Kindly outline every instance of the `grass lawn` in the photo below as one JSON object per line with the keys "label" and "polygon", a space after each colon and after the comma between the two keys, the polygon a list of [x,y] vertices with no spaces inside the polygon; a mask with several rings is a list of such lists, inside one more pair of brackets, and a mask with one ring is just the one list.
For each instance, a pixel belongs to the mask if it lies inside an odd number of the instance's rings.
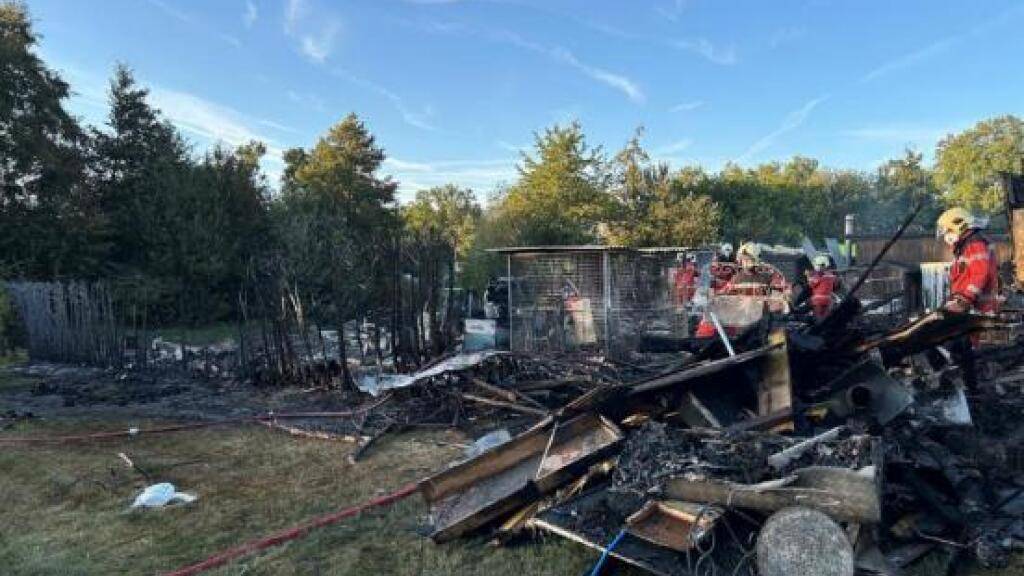
{"label": "grass lawn", "polygon": [[[0,447],[0,571],[7,575],[106,574],[154,574],[193,563],[226,548],[393,490],[438,469],[458,454],[463,439],[451,432],[416,433],[386,439],[355,466],[347,462],[348,444],[297,438],[257,427],[202,430],[90,444],[37,447]],[[581,574],[596,558],[596,554],[556,538],[507,549],[489,547],[477,540],[438,546],[415,533],[427,510],[417,494],[390,508],[377,510],[210,572],[214,574],[411,574],[550,575]],[[198,502],[162,510],[128,511],[128,504],[147,482],[118,458],[118,452],[124,452],[157,481],[171,481],[181,490],[198,493]],[[141,422],[25,421],[2,434],[64,434],[99,429],[123,429]]]}
{"label": "grass lawn", "polygon": [[[26,447],[0,446],[0,571],[7,575],[74,575],[155,574],[190,564],[230,547],[387,492],[439,469],[458,455],[463,438],[453,432],[414,433],[385,439],[358,464],[348,464],[351,444],[294,438],[280,432],[251,426],[209,429],[88,444]],[[510,548],[493,548],[478,539],[438,546],[417,534],[427,510],[417,494],[389,508],[383,508],[309,534],[305,538],[247,557],[209,573],[220,575],[364,574],[525,576],[582,574],[596,559],[595,553],[555,537]],[[179,489],[199,494],[197,503],[160,510],[128,511],[131,500],[148,482],[118,458],[123,451],[156,481],[172,481]],[[41,421],[20,421],[3,435],[66,434],[152,425],[157,422]],[[1018,556],[1008,570],[984,572],[970,567],[959,573],[992,576],[1024,575],[1024,562]],[[927,559],[908,573],[937,576]]]}

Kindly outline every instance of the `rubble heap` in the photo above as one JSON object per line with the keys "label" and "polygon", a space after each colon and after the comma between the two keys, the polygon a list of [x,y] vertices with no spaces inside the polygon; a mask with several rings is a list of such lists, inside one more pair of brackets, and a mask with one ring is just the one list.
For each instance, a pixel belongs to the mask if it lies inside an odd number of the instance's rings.
{"label": "rubble heap", "polygon": [[[974,359],[982,381],[972,389],[965,386],[964,370],[947,350],[969,334],[1003,326],[991,317],[937,312],[885,331],[859,321],[855,301],[821,322],[810,324],[765,320],[736,338],[733,351],[714,341],[692,353],[650,354],[616,363],[603,359],[520,362],[523,368],[488,382],[493,397],[505,395],[508,404],[537,407],[530,426],[506,442],[456,464],[421,483],[421,492],[432,508],[433,538],[439,542],[471,534],[492,533],[505,543],[540,530],[562,536],[654,574],[763,574],[804,572],[808,574],[895,574],[927,554],[938,555],[950,567],[967,557],[985,566],[1004,565],[1011,550],[1024,541],[1024,392],[1024,356],[1018,343],[990,348]],[[543,374],[544,370],[576,363],[576,374]],[[560,390],[561,394],[531,395],[539,390]],[[458,393],[465,397],[466,376]]]}

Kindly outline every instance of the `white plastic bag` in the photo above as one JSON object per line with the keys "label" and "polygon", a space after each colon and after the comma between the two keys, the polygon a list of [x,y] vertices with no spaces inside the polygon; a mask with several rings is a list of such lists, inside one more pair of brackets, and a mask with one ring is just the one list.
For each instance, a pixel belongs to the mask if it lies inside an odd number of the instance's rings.
{"label": "white plastic bag", "polygon": [[174,501],[179,501],[183,503],[190,503],[196,500],[197,496],[189,493],[177,492],[173,484],[169,483],[159,483],[147,487],[137,496],[131,507],[133,508],[142,507],[162,507]]}
{"label": "white plastic bag", "polygon": [[490,449],[503,444],[511,439],[511,435],[507,429],[501,429],[491,432],[479,438],[465,450],[465,454],[466,458],[474,458],[480,454]]}

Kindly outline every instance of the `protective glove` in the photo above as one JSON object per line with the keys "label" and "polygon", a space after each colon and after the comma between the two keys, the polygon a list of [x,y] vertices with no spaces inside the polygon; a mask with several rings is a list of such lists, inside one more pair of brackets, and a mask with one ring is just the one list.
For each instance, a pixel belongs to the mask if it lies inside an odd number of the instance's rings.
{"label": "protective glove", "polygon": [[962,296],[957,294],[954,294],[945,302],[942,308],[946,311],[957,314],[963,314],[968,312],[971,308],[970,302]]}

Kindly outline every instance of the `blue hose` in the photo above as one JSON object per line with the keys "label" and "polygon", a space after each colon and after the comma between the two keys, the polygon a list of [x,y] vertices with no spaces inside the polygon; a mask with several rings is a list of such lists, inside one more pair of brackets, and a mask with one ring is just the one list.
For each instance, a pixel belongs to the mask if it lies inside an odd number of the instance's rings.
{"label": "blue hose", "polygon": [[622,528],[614,538],[605,548],[600,558],[589,573],[589,576],[598,576],[612,550],[617,546],[626,534],[627,532],[626,528]]}

